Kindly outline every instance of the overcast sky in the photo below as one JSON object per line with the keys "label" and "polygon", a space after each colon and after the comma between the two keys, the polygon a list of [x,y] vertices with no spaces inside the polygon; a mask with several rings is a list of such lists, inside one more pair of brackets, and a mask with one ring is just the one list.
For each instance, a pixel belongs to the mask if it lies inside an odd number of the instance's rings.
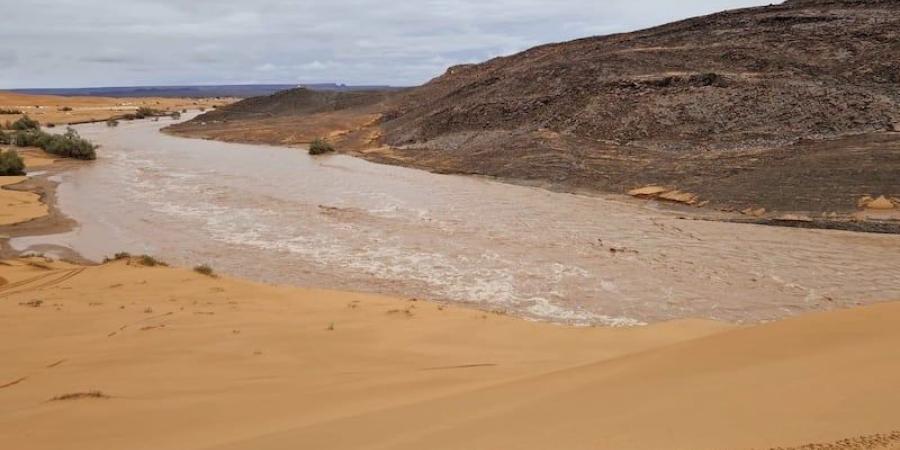
{"label": "overcast sky", "polygon": [[772,0],[428,0],[417,1],[369,0],[0,0],[0,88],[116,86],[173,84],[318,83],[417,85],[443,72],[449,66],[513,53],[539,44],[638,29],[675,20],[731,8],[769,4]]}

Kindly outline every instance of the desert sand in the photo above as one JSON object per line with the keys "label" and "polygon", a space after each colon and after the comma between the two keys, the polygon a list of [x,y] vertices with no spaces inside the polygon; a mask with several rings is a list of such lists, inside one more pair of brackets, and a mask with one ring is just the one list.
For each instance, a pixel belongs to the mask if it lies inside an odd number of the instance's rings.
{"label": "desert sand", "polygon": [[186,269],[143,267],[135,259],[86,268],[34,258],[6,261],[0,268],[0,356],[0,441],[6,449],[294,449],[298,448],[467,449],[729,449],[786,447],[858,437],[859,444],[821,448],[897,448],[900,395],[895,383],[900,377],[900,304],[895,303],[807,316],[754,327],[739,327],[704,321],[685,321],[635,328],[570,328],[417,301],[359,294],[278,287],[205,276]]}
{"label": "desert sand", "polygon": [[[900,449],[900,326],[900,302],[802,316],[774,323],[744,327],[708,321],[689,320],[632,328],[569,327],[526,321],[499,314],[403,298],[275,286],[202,274],[188,269],[146,265],[140,258],[124,258],[93,267],[33,257],[0,261],[0,449],[145,449],[149,450],[412,449]],[[0,210],[7,223],[46,213],[46,206],[33,196],[0,203]],[[26,159],[32,168],[50,160],[31,152]],[[2,179],[7,186],[24,177]]]}
{"label": "desert sand", "polygon": [[[46,96],[42,95],[29,95],[0,91],[0,109],[20,111],[43,124],[53,124],[60,125],[79,122],[100,121],[132,112],[143,106],[168,111],[179,111],[186,109],[210,108],[230,103],[231,99],[154,98],[131,98]],[[0,114],[0,126],[6,121],[13,122],[22,116],[15,114]],[[67,106],[72,111],[63,111]]]}
{"label": "desert sand", "polygon": [[[19,223],[46,216],[48,212],[48,206],[41,201],[40,195],[30,192],[17,191],[6,189],[6,187],[21,183],[28,178],[24,176],[1,176],[0,181],[0,225],[9,225]],[[34,169],[47,166],[55,162],[47,154],[38,149],[18,149],[28,169]]]}
{"label": "desert sand", "polygon": [[33,193],[8,190],[3,187],[20,183],[28,177],[22,176],[9,176],[7,177],[0,177],[0,225],[6,225],[24,222],[47,215],[48,211],[47,206],[40,201],[40,195]]}

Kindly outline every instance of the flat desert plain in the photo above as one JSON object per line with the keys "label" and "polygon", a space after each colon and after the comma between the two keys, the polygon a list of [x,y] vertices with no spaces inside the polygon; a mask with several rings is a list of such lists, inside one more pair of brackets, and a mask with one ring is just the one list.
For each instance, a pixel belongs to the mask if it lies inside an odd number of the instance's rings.
{"label": "flat desert plain", "polygon": [[3,114],[1,112],[18,111],[44,124],[62,125],[81,122],[102,121],[136,111],[140,107],[144,107],[173,112],[188,109],[194,110],[202,108],[207,109],[229,103],[230,99],[153,98],[72,97],[41,95],[29,95],[0,91],[0,126],[7,121],[13,122],[22,116],[22,114]]}

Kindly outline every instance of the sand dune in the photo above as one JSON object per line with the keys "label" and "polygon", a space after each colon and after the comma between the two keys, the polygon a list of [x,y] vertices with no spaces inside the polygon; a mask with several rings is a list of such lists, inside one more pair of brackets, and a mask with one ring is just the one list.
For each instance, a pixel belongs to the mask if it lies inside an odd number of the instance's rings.
{"label": "sand dune", "polygon": [[900,376],[900,303],[808,316],[747,329],[696,320],[631,329],[575,328],[528,322],[488,313],[408,300],[326,291],[276,287],[228,279],[207,277],[184,269],[152,268],[122,261],[89,268],[31,259],[10,261],[0,267],[0,356],[0,440],[5,448],[52,449],[216,449],[377,448],[392,449],[765,448],[835,441],[852,435],[892,443],[890,432],[900,427],[900,392],[895,385]]}

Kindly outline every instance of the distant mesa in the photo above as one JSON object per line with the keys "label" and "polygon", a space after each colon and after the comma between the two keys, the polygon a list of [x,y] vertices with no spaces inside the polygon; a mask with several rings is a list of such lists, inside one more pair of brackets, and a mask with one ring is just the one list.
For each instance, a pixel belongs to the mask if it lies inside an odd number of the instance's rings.
{"label": "distant mesa", "polygon": [[125,97],[192,97],[196,98],[225,97],[244,98],[269,95],[282,91],[293,89],[300,87],[312,90],[325,91],[345,92],[376,89],[383,90],[398,89],[388,86],[355,86],[331,83],[297,85],[293,84],[221,85],[191,86],[152,86],[118,87],[64,88],[42,88],[9,90],[12,92],[35,95],[86,96]]}

